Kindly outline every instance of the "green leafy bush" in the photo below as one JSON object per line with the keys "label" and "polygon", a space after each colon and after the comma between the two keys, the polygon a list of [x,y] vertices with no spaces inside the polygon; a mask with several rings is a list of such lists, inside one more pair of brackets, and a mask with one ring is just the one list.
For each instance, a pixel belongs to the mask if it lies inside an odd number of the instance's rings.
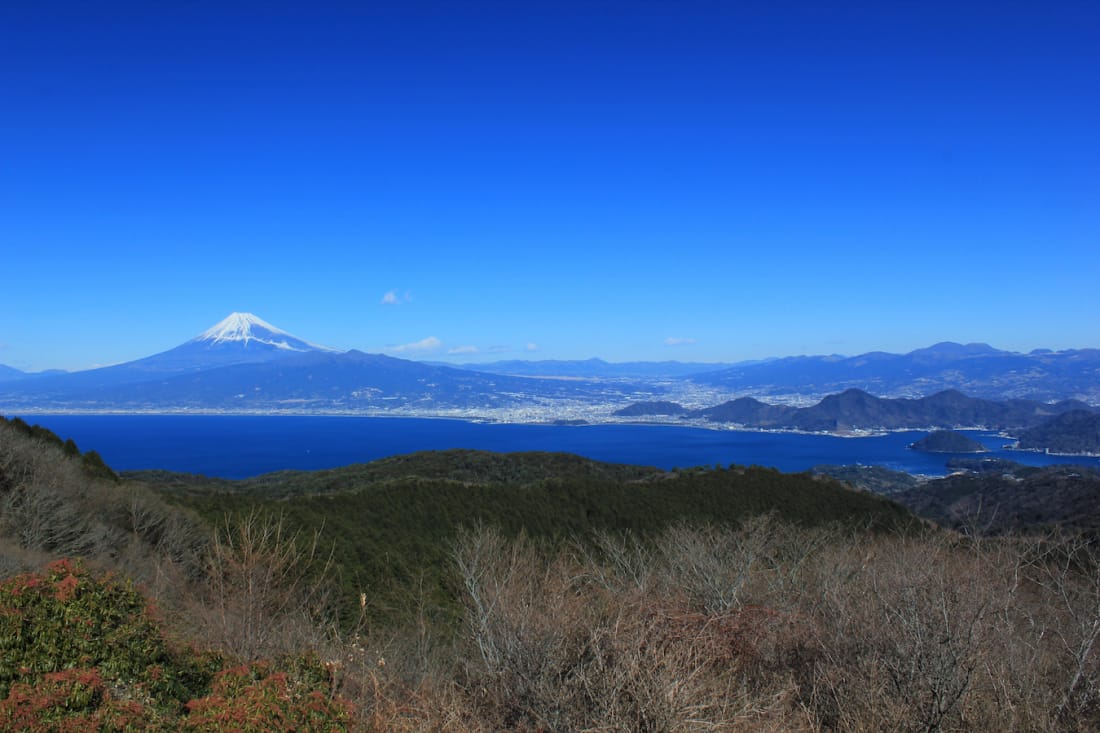
{"label": "green leafy bush", "polygon": [[80,563],[62,559],[48,565],[43,573],[21,574],[0,583],[0,731],[196,730],[342,730],[350,718],[350,708],[334,695],[331,677],[322,665],[307,659],[285,659],[277,666],[264,662],[225,670],[225,658],[168,641],[152,608],[131,583],[92,574]]}
{"label": "green leafy bush", "polygon": [[15,683],[34,683],[48,674],[75,669],[93,670],[109,682],[128,688],[128,695],[163,707],[177,707],[209,684],[209,673],[204,673],[198,656],[171,650],[146,600],[131,584],[120,582],[108,576],[95,578],[79,563],[61,559],[48,565],[44,573],[18,575],[0,585],[0,696],[7,695]]}
{"label": "green leafy bush", "polygon": [[71,669],[43,675],[33,684],[22,682],[12,685],[8,698],[0,703],[0,728],[12,731],[49,731],[62,730],[74,733],[105,731],[155,731],[167,729],[166,722],[138,702],[115,698],[95,669]]}

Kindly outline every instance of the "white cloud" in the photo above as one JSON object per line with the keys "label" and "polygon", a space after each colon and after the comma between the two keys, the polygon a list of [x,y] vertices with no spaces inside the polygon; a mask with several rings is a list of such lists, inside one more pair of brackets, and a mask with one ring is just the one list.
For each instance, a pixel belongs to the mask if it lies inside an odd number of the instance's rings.
{"label": "white cloud", "polygon": [[539,351],[539,346],[532,342],[528,342],[525,347],[525,351],[530,352],[534,352]]}
{"label": "white cloud", "polygon": [[451,355],[474,354],[479,352],[478,346],[468,345],[460,346],[449,349],[447,353]]}
{"label": "white cloud", "polygon": [[692,338],[678,337],[670,337],[665,339],[664,344],[667,346],[676,346],[691,345],[696,343],[696,339]]}
{"label": "white cloud", "polygon": [[398,305],[404,303],[412,302],[412,297],[410,292],[406,291],[403,295],[399,295],[395,290],[388,290],[383,296],[380,302],[386,305]]}
{"label": "white cloud", "polygon": [[388,347],[386,350],[393,353],[424,353],[436,351],[442,347],[442,342],[434,336],[431,336],[416,342]]}

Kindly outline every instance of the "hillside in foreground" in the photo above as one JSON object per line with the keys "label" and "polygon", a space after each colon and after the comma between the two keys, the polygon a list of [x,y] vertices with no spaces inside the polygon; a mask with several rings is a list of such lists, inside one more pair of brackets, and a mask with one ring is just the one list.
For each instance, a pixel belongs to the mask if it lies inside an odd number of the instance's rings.
{"label": "hillside in foreground", "polygon": [[[1064,532],[982,540],[916,524],[900,506],[827,480],[740,466],[667,472],[599,464],[556,454],[496,455],[465,451],[415,455],[318,474],[275,474],[239,483],[160,473],[121,477],[84,468],[84,453],[51,435],[0,424],[0,539],[6,579],[0,580],[0,632],[6,665],[0,665],[0,728],[7,730],[143,730],[580,731],[1095,730],[1100,722],[1100,665],[1093,641],[1100,622],[1099,550],[1089,536]],[[125,578],[146,577],[139,590]]]}
{"label": "hillside in foreground", "polygon": [[208,481],[194,476],[137,474],[167,497],[213,521],[224,515],[246,513],[256,506],[275,507],[292,528],[306,532],[322,529],[334,546],[334,564],[343,581],[345,597],[353,598],[367,585],[398,597],[415,581],[447,605],[449,592],[444,574],[451,542],[465,527],[494,526],[511,536],[523,535],[554,547],[609,532],[649,538],[677,524],[738,523],[753,515],[774,514],[779,520],[809,527],[835,523],[887,532],[900,531],[915,522],[906,510],[875,495],[854,491],[834,482],[762,468],[695,469],[672,473],[652,468],[607,464],[565,454],[543,453],[494,454],[482,451],[457,450],[420,453],[319,472],[282,472],[239,481]]}

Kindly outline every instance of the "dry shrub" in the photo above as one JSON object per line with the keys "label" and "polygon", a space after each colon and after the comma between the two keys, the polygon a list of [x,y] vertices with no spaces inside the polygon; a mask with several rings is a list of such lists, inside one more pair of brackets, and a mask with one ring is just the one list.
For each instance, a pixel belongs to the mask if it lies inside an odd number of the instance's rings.
{"label": "dry shrub", "polygon": [[994,601],[984,584],[975,588],[973,566],[947,558],[948,548],[919,541],[902,543],[867,556],[845,582],[827,590],[818,618],[823,656],[814,673],[813,710],[825,724],[842,729],[936,730],[955,727],[963,718],[967,698],[986,642],[986,617],[993,611]]}
{"label": "dry shrub", "polygon": [[76,461],[67,459],[61,449],[35,440],[19,439],[12,428],[0,424],[0,532],[14,539],[22,547],[61,556],[72,555],[91,556],[102,553],[116,546],[119,539],[111,534],[87,508],[87,500],[94,483],[84,474]]}
{"label": "dry shrub", "polygon": [[761,566],[771,565],[769,556],[774,546],[773,534],[774,520],[766,515],[745,521],[744,525],[736,530],[709,525],[701,527],[679,525],[665,532],[658,545],[660,556],[664,563],[664,579],[685,592],[693,605],[710,614],[721,614],[743,605],[746,587]]}
{"label": "dry shrub", "polygon": [[[779,674],[764,683],[746,671],[758,662],[765,644],[755,644],[783,626],[779,614],[758,608],[726,614],[699,613],[641,592],[614,592],[608,588],[609,569],[582,567],[563,555],[545,560],[527,540],[508,541],[495,531],[482,529],[464,534],[455,545],[455,558],[465,595],[470,656],[460,683],[478,718],[492,729],[537,730],[679,731],[793,728],[798,722],[789,716],[794,685]],[[622,585],[637,585],[637,577],[622,580]]]}
{"label": "dry shrub", "polygon": [[[1062,605],[1076,607],[1076,626],[1058,612],[1059,594],[1036,580],[1040,575],[1050,587],[1058,572],[1027,557],[1026,544],[1016,540],[984,540],[938,535],[911,539],[884,538],[829,550],[828,571],[821,574],[822,596],[814,611],[820,654],[804,684],[804,703],[823,728],[834,730],[938,731],[943,730],[1089,730],[1096,725],[1094,706],[1096,661],[1089,644],[1094,622],[1100,627],[1098,609],[1069,592]],[[1092,676],[1089,682],[1074,681],[1075,662],[1083,657]],[[1072,584],[1078,591],[1087,586],[1079,575]]]}
{"label": "dry shrub", "polygon": [[800,529],[763,517],[736,528],[674,528],[649,547],[631,538],[600,537],[595,550],[548,556],[525,539],[508,540],[491,530],[470,531],[456,544],[455,555],[466,603],[466,662],[456,679],[470,718],[491,730],[607,730],[640,731],[796,729],[858,731],[908,731],[1095,730],[1098,677],[1097,642],[1100,637],[1100,558],[1095,545],[1075,537],[1032,542],[976,539],[941,533],[901,537]]}
{"label": "dry shrub", "polygon": [[0,578],[6,578],[44,565],[52,558],[50,554],[26,548],[6,537],[0,536]]}
{"label": "dry shrub", "polygon": [[168,504],[147,487],[132,482],[118,483],[107,468],[91,471],[74,447],[70,451],[47,440],[29,437],[0,421],[0,545],[7,549],[0,553],[0,576],[28,570],[60,557],[81,557],[94,566],[113,569],[148,587],[159,598],[172,595],[202,574],[202,559],[208,534],[200,521],[191,513]]}
{"label": "dry shrub", "polygon": [[[725,731],[747,730],[881,731],[1082,731],[1099,729],[1100,550],[1086,537],[1056,534],[1036,539],[976,539],[937,533],[912,538],[792,527],[764,516],[735,528],[678,526],[650,542],[609,534],[560,552],[483,527],[464,533],[454,542],[455,580],[464,608],[460,629],[423,594],[410,593],[408,616],[386,628],[359,627],[341,638],[331,626],[318,538],[289,534],[277,517],[253,513],[227,523],[209,546],[207,590],[193,599],[184,617],[202,640],[245,660],[310,650],[327,664],[335,693],[354,702],[360,726],[369,731]],[[157,514],[133,503],[133,525],[156,537]],[[169,589],[183,564],[169,562],[157,583]]]}
{"label": "dry shrub", "polygon": [[324,649],[334,629],[335,615],[329,601],[328,571],[331,559],[320,551],[320,533],[307,537],[288,531],[282,518],[255,510],[241,516],[227,517],[209,545],[206,582],[203,594],[188,608],[192,632],[206,643],[244,662]]}
{"label": "dry shrub", "polygon": [[1100,730],[1100,629],[1100,541],[1095,537],[1055,530],[1047,535],[1021,542],[1020,552],[1022,584],[1030,602],[1020,607],[1021,625],[1034,630],[1046,643],[1040,656],[1051,700],[1052,717],[1064,730]]}
{"label": "dry shrub", "polygon": [[817,554],[828,546],[844,543],[847,534],[834,527],[803,528],[780,521],[772,513],[748,518],[737,527],[706,525],[675,525],[658,537],[651,555],[650,585],[663,596],[684,596],[686,601],[698,610],[711,614],[722,614],[749,604],[753,604],[793,611],[801,610],[814,599],[805,597],[814,584],[806,574],[818,571],[815,565]]}

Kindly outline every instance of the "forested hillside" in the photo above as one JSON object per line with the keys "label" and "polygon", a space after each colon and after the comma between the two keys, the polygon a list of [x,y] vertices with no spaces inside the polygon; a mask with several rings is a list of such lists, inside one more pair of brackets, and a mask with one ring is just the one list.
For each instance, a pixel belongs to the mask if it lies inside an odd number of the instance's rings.
{"label": "forested hillside", "polygon": [[1036,531],[1040,528],[1060,527],[1093,532],[1100,528],[1100,472],[1090,467],[1067,465],[1036,467],[1010,464],[997,470],[961,472],[925,482],[891,496],[915,512],[947,527],[992,533]]}
{"label": "forested hillside", "polygon": [[904,508],[871,494],[853,491],[837,483],[760,468],[730,467],[665,473],[656,469],[598,463],[567,454],[523,453],[504,455],[465,450],[423,453],[328,471],[278,473],[241,481],[206,481],[197,477],[162,474],[154,476],[173,501],[197,511],[213,523],[226,514],[238,516],[261,506],[273,508],[293,529],[309,533],[322,530],[334,549],[333,559],[347,598],[357,597],[362,588],[376,588],[387,609],[395,602],[390,593],[405,594],[410,586],[429,590],[446,605],[450,545],[460,530],[492,525],[512,537],[523,535],[555,549],[608,532],[650,538],[675,525],[735,524],[755,515],[773,514],[782,521],[810,527],[836,523],[879,532],[903,531],[917,524]]}
{"label": "forested hillside", "polygon": [[1019,436],[1019,447],[1023,449],[1040,450],[1056,453],[1079,454],[1100,454],[1100,414],[1082,410],[1073,410],[1057,416],[1042,424],[1023,432]]}
{"label": "forested hillside", "polygon": [[1100,724],[1100,667],[1095,649],[1100,621],[1100,552],[1090,536],[1063,531],[985,539],[948,532],[917,520],[899,505],[826,479],[737,466],[662,471],[604,464],[558,454],[426,453],[317,473],[280,473],[234,482],[158,472],[116,477],[105,465],[39,428],[0,423],[0,651],[0,728],[7,730],[86,730],[640,731],[1093,730]]}

